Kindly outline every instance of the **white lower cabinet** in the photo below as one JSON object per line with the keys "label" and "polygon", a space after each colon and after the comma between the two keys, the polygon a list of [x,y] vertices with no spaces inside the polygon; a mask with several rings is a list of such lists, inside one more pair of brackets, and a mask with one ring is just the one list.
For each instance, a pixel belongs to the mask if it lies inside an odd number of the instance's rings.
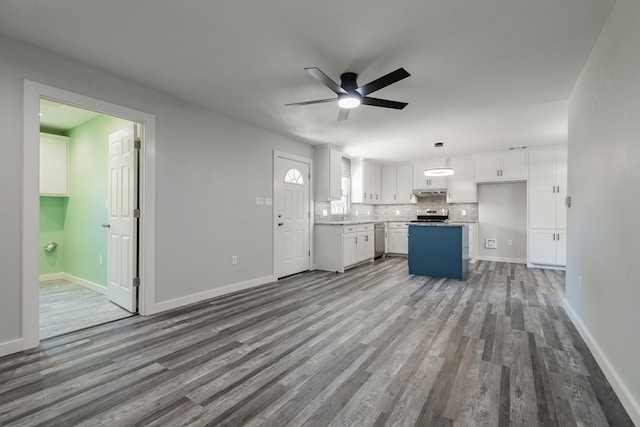
{"label": "white lower cabinet", "polygon": [[387,239],[388,243],[386,252],[390,254],[408,255],[408,227],[407,223],[398,223],[390,222],[388,228],[388,232]]}
{"label": "white lower cabinet", "polygon": [[529,229],[529,262],[533,264],[550,265],[557,265],[562,266],[566,265],[566,231],[533,229]]}
{"label": "white lower cabinet", "polygon": [[364,261],[373,260],[375,248],[374,243],[374,224],[340,225],[315,224],[315,248],[316,268],[320,270],[343,272],[348,268]]}

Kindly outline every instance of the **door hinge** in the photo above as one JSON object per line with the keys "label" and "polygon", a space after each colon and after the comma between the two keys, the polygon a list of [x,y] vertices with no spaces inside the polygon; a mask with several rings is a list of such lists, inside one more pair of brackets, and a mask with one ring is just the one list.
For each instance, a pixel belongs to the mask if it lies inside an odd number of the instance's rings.
{"label": "door hinge", "polygon": [[308,252],[308,256],[312,255],[311,254],[310,249]]}
{"label": "door hinge", "polygon": [[134,277],[133,280],[133,286],[135,287],[139,287],[140,285],[140,278],[138,277]]}
{"label": "door hinge", "polygon": [[141,139],[135,139],[134,142],[134,149],[139,149],[137,150],[141,149]]}
{"label": "door hinge", "polygon": [[140,209],[136,208],[133,213],[134,214],[134,218],[140,218]]}

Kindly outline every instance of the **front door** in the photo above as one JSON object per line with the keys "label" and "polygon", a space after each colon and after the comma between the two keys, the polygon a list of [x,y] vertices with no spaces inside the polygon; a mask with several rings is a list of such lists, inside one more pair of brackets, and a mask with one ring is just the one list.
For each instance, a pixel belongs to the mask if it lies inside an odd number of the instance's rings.
{"label": "front door", "polygon": [[109,166],[108,189],[108,224],[104,224],[108,229],[108,277],[107,296],[114,303],[133,313],[137,311],[137,290],[133,283],[137,270],[137,219],[133,213],[136,208],[137,192],[137,151],[135,147],[135,129],[133,125],[109,135]]}
{"label": "front door", "polygon": [[302,160],[296,160],[285,154],[276,154],[274,166],[274,273],[278,278],[308,270],[310,265],[310,164]]}

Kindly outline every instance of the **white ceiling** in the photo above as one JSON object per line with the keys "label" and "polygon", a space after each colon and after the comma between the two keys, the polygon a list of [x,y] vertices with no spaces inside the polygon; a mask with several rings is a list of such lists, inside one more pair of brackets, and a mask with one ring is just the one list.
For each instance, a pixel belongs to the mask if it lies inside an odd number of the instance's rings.
{"label": "white ceiling", "polygon": [[[432,156],[435,141],[446,141],[445,156],[519,146],[567,143],[567,100],[615,0],[326,0],[313,2],[302,0],[197,0],[182,2],[166,0],[55,0],[0,0],[0,33],[116,73],[192,103],[310,143],[332,143],[360,156],[385,161],[403,161]],[[403,111],[364,106],[352,111],[346,122],[337,122],[338,107],[334,103],[285,108],[286,103],[333,97],[333,93],[303,71],[308,66],[318,67],[336,81],[344,71],[357,72],[361,85],[403,66],[412,76],[371,95],[410,103]]]}
{"label": "white ceiling", "polygon": [[40,102],[40,122],[41,128],[48,130],[55,130],[63,132],[70,130],[100,115],[100,113],[52,101],[43,98]]}

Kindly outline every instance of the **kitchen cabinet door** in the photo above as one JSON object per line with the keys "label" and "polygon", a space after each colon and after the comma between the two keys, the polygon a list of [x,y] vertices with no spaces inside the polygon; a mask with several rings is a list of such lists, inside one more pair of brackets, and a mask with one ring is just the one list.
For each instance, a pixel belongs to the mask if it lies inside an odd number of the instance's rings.
{"label": "kitchen cabinet door", "polygon": [[431,160],[418,162],[413,164],[413,190],[436,189],[442,189],[446,188],[446,181],[445,177],[428,177],[424,175],[425,170],[436,167],[442,166],[439,160]]}
{"label": "kitchen cabinet door", "polygon": [[357,250],[356,256],[357,262],[365,261],[365,260],[373,258],[375,249],[374,244],[374,231],[368,231],[366,232],[358,233],[357,237],[356,252]]}
{"label": "kitchen cabinet door", "polygon": [[527,162],[528,156],[526,151],[507,151],[503,152],[496,152],[477,155],[475,159],[476,182],[522,181],[527,180]]}
{"label": "kitchen cabinet door", "polygon": [[357,259],[357,234],[355,233],[343,235],[343,263],[344,267],[355,264],[358,260]]}
{"label": "kitchen cabinet door", "polygon": [[447,178],[447,199],[448,203],[465,203],[477,201],[476,192],[475,169],[475,163],[473,157],[461,157],[459,158],[451,158],[448,162],[448,166],[454,169],[454,174]]}
{"label": "kitchen cabinet door", "polygon": [[315,148],[315,173],[316,177],[314,191],[314,199],[322,201],[336,200],[340,200],[342,196],[341,184],[342,180],[342,153],[334,148],[327,146],[321,146]]}
{"label": "kitchen cabinet door", "polygon": [[396,203],[410,203],[414,202],[414,197],[412,192],[413,178],[413,168],[411,164],[407,165],[401,165],[397,166],[396,179]]}
{"label": "kitchen cabinet door", "polygon": [[555,230],[529,230],[529,262],[534,264],[553,265],[557,265],[557,243],[555,237],[556,233]]}
{"label": "kitchen cabinet door", "polygon": [[381,201],[384,203],[395,203],[397,196],[397,166],[386,166],[381,168]]}
{"label": "kitchen cabinet door", "polygon": [[401,254],[405,255],[408,254],[408,228],[401,228],[395,229],[390,225],[388,232],[388,252],[392,254]]}
{"label": "kitchen cabinet door", "polygon": [[40,194],[50,196],[69,196],[68,185],[68,166],[69,138],[56,135],[40,133],[40,174],[39,178],[40,188]]}

